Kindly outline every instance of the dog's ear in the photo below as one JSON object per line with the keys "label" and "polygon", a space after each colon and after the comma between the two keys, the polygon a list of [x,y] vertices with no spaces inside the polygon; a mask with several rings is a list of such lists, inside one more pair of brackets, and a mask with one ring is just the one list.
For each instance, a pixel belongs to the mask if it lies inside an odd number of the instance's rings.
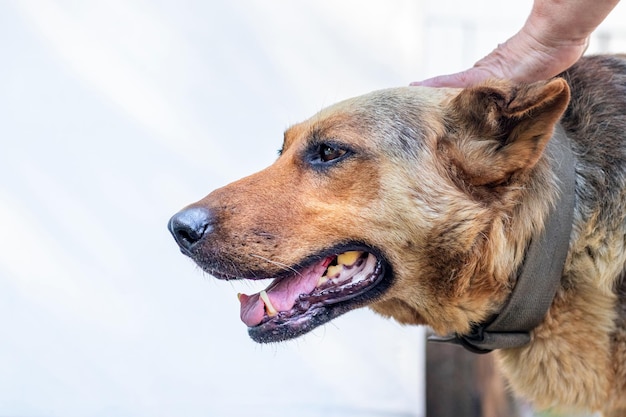
{"label": "dog's ear", "polygon": [[449,138],[443,141],[444,148],[464,180],[475,186],[503,184],[508,181],[514,174],[530,169],[536,164],[553,132],[554,127],[568,105],[570,94],[567,82],[562,77],[523,86],[516,85],[506,81],[493,81],[483,85],[466,89],[460,92],[452,101],[449,108]]}

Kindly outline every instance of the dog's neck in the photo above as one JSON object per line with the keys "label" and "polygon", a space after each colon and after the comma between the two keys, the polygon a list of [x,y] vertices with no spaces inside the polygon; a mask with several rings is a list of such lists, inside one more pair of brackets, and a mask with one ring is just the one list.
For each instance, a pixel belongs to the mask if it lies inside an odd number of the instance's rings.
{"label": "dog's neck", "polygon": [[457,334],[445,337],[431,336],[428,341],[456,343],[475,353],[487,353],[493,350],[520,347],[528,344],[531,340],[530,332],[542,322],[553,300],[561,280],[563,268],[568,251],[575,203],[575,158],[571,149],[570,142],[561,126],[557,125],[554,133],[548,144],[547,150],[553,162],[553,170],[560,183],[560,194],[545,223],[543,232],[537,238],[532,240],[526,252],[524,261],[517,272],[517,280],[509,298],[502,310],[488,321],[474,326],[471,333],[462,335]]}

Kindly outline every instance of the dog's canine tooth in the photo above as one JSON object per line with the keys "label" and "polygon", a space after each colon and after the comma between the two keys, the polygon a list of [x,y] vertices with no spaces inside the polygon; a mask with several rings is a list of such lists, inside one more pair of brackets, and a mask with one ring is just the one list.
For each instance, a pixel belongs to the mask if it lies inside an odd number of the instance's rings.
{"label": "dog's canine tooth", "polygon": [[362,252],[358,251],[347,251],[337,256],[337,263],[340,265],[344,265],[348,267],[353,266],[362,254]]}
{"label": "dog's canine tooth", "polygon": [[273,317],[277,315],[278,311],[276,310],[272,304],[270,299],[265,290],[264,290],[259,293],[261,299],[265,305],[266,311],[269,317]]}

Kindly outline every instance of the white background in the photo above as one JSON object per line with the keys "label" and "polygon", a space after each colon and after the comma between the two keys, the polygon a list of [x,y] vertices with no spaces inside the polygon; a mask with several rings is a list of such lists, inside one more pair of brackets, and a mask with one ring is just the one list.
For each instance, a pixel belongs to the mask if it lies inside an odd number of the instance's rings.
{"label": "white background", "polygon": [[[465,68],[515,32],[530,10],[531,1],[335,1],[331,0],[183,1],[0,1],[0,416],[40,417],[59,416],[419,416],[423,414],[423,331],[383,319],[366,310],[350,313],[306,337],[280,345],[260,346],[249,340],[240,319],[236,292],[254,292],[252,285],[224,283],[205,275],[178,251],[166,228],[167,219],[178,209],[226,183],[260,169],[274,161],[285,128],[333,102],[362,93]],[[617,8],[589,50],[625,50],[623,5]]]}

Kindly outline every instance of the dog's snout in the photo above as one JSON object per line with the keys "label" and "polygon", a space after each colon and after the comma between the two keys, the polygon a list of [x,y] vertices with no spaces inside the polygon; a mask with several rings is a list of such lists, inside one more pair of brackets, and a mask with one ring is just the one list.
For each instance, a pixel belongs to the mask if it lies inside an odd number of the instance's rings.
{"label": "dog's snout", "polygon": [[169,220],[168,227],[174,238],[180,247],[185,252],[189,252],[203,237],[212,232],[213,228],[214,220],[212,213],[208,209],[200,207],[193,207],[182,210],[176,214]]}

